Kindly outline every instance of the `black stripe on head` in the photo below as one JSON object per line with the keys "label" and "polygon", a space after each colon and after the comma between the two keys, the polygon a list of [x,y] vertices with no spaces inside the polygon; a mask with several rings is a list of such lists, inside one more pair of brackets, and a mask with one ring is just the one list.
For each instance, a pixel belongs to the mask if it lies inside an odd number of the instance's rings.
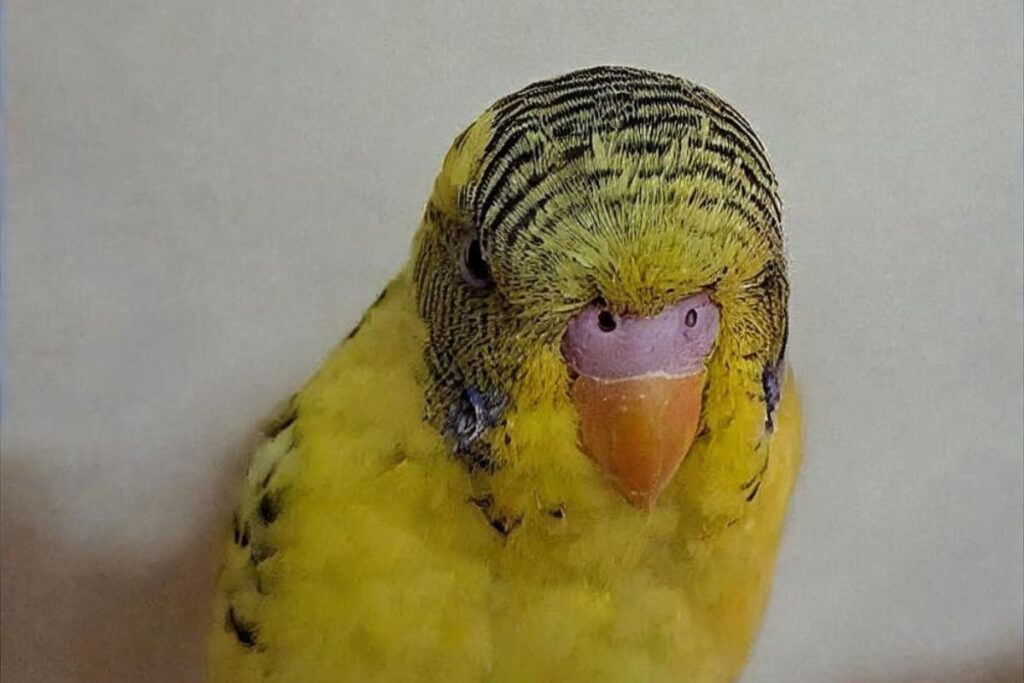
{"label": "black stripe on head", "polygon": [[557,98],[581,92],[590,92],[596,88],[635,83],[641,78],[654,74],[626,67],[600,66],[573,72],[550,79],[534,83],[499,100],[493,107],[499,115],[512,117],[532,112],[544,107],[545,103]]}
{"label": "black stripe on head", "polygon": [[[780,212],[774,177],[763,148],[750,125],[732,107],[704,88],[674,76],[623,67],[594,67],[530,85],[494,104],[491,136],[485,149],[474,195],[470,200],[485,246],[501,232],[505,241],[517,241],[527,222],[552,198],[551,189],[539,189],[547,177],[593,153],[593,139],[606,136],[617,152],[627,158],[665,158],[675,142],[691,145],[694,152],[703,150],[722,159],[720,168],[694,161],[661,170],[666,179],[697,174],[732,186],[739,177],[746,182],[749,201],[762,217],[757,220],[744,211],[753,228],[779,235]],[[591,184],[617,175],[614,169],[607,169],[604,176],[590,168],[586,173]],[[643,169],[639,174],[657,175],[652,169]]]}

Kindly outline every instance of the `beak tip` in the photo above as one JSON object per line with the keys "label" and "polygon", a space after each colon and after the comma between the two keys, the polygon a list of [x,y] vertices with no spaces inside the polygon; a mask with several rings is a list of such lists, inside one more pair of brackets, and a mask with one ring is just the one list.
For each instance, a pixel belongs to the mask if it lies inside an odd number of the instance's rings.
{"label": "beak tip", "polygon": [[650,511],[654,506],[658,497],[658,493],[638,491],[623,492],[623,496],[628,503],[639,510],[645,512]]}

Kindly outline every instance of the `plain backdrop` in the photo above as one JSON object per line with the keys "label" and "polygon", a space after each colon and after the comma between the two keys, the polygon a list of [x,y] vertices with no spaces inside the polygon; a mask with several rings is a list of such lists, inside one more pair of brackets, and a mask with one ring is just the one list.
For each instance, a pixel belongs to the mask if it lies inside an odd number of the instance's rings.
{"label": "plain backdrop", "polygon": [[746,682],[1019,681],[1024,613],[1022,447],[1022,7],[1020,2],[414,2],[239,0],[10,0],[5,9],[6,142],[4,402],[2,424],[2,680],[177,683],[201,678],[208,600],[219,540],[256,427],[316,366],[403,261],[435,173],[453,136],[494,99],[539,78],[598,63],[630,64],[679,74],[713,87],[744,113],[761,134],[781,178],[792,268],[792,352],[806,400],[806,462],[791,511],[769,613]]}

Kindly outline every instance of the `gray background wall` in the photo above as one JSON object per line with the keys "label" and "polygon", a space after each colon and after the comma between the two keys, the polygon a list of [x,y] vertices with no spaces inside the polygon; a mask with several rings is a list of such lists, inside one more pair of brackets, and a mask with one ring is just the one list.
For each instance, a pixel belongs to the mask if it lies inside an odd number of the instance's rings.
{"label": "gray background wall", "polygon": [[2,439],[3,681],[185,681],[198,679],[215,542],[258,422],[310,373],[403,260],[434,174],[452,137],[493,99],[538,78],[597,63],[626,63],[678,73],[709,85],[733,102],[761,132],[782,180],[792,263],[792,355],[806,396],[807,460],[794,503],[770,612],[746,681],[1008,681],[1021,666],[1022,597],[1022,10],[1020,2],[648,2],[368,2],[11,0],[6,7],[7,140],[5,408]]}

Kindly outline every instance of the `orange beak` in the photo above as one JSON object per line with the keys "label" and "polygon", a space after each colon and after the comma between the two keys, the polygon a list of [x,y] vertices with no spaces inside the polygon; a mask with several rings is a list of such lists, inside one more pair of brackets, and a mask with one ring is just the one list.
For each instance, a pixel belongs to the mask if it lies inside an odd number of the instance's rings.
{"label": "orange beak", "polygon": [[592,304],[570,321],[561,347],[573,377],[570,396],[579,417],[579,437],[583,450],[609,477],[612,483],[628,502],[641,509],[651,508],[670,481],[693,443],[700,421],[707,360],[717,338],[719,311],[708,293],[698,293],[652,317],[616,316],[610,311]]}
{"label": "orange beak", "polygon": [[693,442],[700,418],[705,372],[684,376],[651,375],[609,380],[581,376],[576,379],[571,390],[571,397],[580,417],[580,437],[584,450],[610,477],[617,490],[634,506],[646,509],[654,504],[658,496],[671,480]]}

